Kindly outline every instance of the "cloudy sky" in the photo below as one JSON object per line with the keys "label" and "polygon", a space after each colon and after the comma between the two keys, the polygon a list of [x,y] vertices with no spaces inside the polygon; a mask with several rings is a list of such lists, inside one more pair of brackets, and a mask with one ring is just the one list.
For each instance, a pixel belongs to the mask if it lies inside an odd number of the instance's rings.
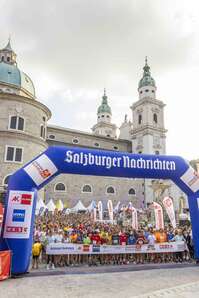
{"label": "cloudy sky", "polygon": [[142,68],[147,55],[152,74],[157,84],[157,97],[166,103],[165,114],[165,125],[168,130],[167,139],[167,153],[181,155],[188,159],[199,158],[199,117],[199,9],[199,2],[195,0],[63,0],[36,0],[32,1],[22,0],[0,0],[0,47],[4,47],[10,34],[13,47],[18,56],[18,66],[31,77],[35,85],[38,99],[49,107],[53,114],[51,123],[62,126],[88,131],[96,121],[96,110],[101,101],[104,86],[106,88],[113,115],[113,122],[120,126],[126,113],[131,118],[130,106],[138,99],[137,88],[138,82],[142,75]]}

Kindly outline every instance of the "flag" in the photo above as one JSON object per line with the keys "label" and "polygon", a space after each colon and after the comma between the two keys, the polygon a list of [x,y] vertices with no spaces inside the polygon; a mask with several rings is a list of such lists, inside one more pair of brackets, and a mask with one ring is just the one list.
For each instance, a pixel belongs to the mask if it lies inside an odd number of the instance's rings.
{"label": "flag", "polygon": [[113,223],[113,205],[112,200],[108,200],[107,205],[108,210],[109,214],[109,218]]}
{"label": "flag", "polygon": [[170,197],[166,197],[163,199],[163,203],[164,207],[165,208],[171,223],[173,228],[175,229],[176,227],[176,221],[174,208],[173,201]]}
{"label": "flag", "polygon": [[96,207],[94,207],[93,212],[93,221],[96,222]]}
{"label": "flag", "polygon": [[138,223],[137,210],[132,206],[131,205],[132,219],[132,228],[136,230],[138,230]]}
{"label": "flag", "polygon": [[157,230],[162,229],[164,229],[163,211],[161,205],[155,202],[153,202],[153,204],[155,215],[155,222],[156,228]]}
{"label": "flag", "polygon": [[98,203],[98,207],[99,219],[102,220],[103,220],[103,208],[102,203],[100,200]]}
{"label": "flag", "polygon": [[115,207],[114,210],[114,211],[116,214],[119,210],[120,202],[120,200]]}

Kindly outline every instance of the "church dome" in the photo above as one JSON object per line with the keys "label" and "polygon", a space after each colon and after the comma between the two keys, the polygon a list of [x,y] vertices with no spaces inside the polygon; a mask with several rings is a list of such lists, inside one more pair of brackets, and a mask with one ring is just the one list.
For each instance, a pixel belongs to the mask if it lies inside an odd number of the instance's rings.
{"label": "church dome", "polygon": [[105,90],[104,89],[104,94],[102,98],[102,102],[101,104],[98,108],[97,112],[98,114],[101,113],[107,113],[112,114],[111,111],[111,109],[109,105],[108,104],[107,98]]}
{"label": "church dome", "polygon": [[29,92],[31,95],[35,96],[35,91],[34,86],[32,81],[24,72],[20,71],[18,67],[17,66],[13,64],[9,64],[4,62],[0,62],[0,82],[13,85],[19,88],[22,88]]}
{"label": "church dome", "polygon": [[138,88],[141,88],[145,86],[151,86],[156,87],[156,85],[155,80],[151,77],[150,68],[147,63],[147,57],[145,61],[145,66],[143,68],[144,71],[143,76],[141,80],[139,82]]}

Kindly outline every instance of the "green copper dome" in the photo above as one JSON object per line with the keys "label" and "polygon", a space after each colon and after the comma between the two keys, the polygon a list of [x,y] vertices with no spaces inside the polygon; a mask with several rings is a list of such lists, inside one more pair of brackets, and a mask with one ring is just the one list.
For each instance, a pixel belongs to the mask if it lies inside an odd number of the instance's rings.
{"label": "green copper dome", "polygon": [[156,87],[156,85],[155,80],[151,77],[150,68],[147,63],[147,57],[145,60],[145,66],[143,68],[144,71],[143,76],[141,80],[139,82],[138,88],[140,88],[146,86],[151,86]]}
{"label": "green copper dome", "polygon": [[107,113],[112,114],[111,111],[111,109],[109,105],[108,104],[106,93],[105,89],[104,92],[104,94],[102,98],[102,102],[97,111],[97,114],[102,113]]}
{"label": "green copper dome", "polygon": [[16,65],[9,64],[2,62],[0,62],[0,82],[17,86],[17,87],[22,88],[26,90],[31,94],[34,96],[35,96],[35,91],[34,86],[30,78],[24,73],[18,69]]}
{"label": "green copper dome", "polygon": [[33,83],[31,79],[23,72],[18,69],[16,62],[16,55],[12,49],[10,43],[10,39],[6,47],[1,50],[0,51],[0,55],[1,59],[0,64],[0,83],[10,84],[11,85],[23,89],[35,97],[35,91]]}

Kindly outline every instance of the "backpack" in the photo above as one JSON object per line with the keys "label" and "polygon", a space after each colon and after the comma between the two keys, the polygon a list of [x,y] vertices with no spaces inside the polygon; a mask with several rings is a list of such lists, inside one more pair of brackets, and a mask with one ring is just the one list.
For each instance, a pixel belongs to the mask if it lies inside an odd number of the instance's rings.
{"label": "backpack", "polygon": [[41,244],[39,243],[34,243],[33,245],[32,252],[33,256],[39,256],[40,254],[41,248]]}

